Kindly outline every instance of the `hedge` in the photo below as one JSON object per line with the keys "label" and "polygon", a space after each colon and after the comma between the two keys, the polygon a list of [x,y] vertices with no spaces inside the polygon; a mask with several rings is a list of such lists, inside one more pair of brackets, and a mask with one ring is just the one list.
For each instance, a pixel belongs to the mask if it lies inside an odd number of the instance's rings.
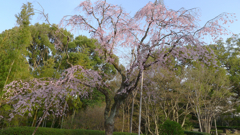
{"label": "hedge", "polygon": [[[217,126],[217,129],[223,130],[224,129],[239,129],[240,131],[240,126]],[[194,126],[194,128],[199,128],[199,126]],[[212,125],[212,129],[215,129],[214,125],[213,127]]]}
{"label": "hedge", "polygon": [[184,134],[189,135],[212,135],[209,133],[201,132],[191,131],[184,131]]}
{"label": "hedge", "polygon": [[[105,135],[104,131],[93,130],[75,129],[63,129],[51,128],[39,127],[35,135]],[[0,131],[0,135],[32,135],[32,134],[35,129],[35,127],[10,127],[12,128],[8,128],[1,130]],[[191,131],[184,131],[184,134],[189,135],[212,135],[208,133],[207,133]],[[114,132],[113,135],[138,135],[135,133],[117,132],[116,132]]]}
{"label": "hedge", "polygon": [[[63,129],[49,128],[39,127],[35,135],[105,135],[104,131],[92,130],[74,129]],[[0,131],[0,135],[32,135],[35,129],[35,127],[10,127],[12,128],[8,128],[1,130]],[[136,133],[132,133],[118,132],[114,132],[113,135],[137,135]]]}
{"label": "hedge", "polygon": [[217,126],[217,129],[222,129],[220,130],[227,129],[240,129],[240,126]]}

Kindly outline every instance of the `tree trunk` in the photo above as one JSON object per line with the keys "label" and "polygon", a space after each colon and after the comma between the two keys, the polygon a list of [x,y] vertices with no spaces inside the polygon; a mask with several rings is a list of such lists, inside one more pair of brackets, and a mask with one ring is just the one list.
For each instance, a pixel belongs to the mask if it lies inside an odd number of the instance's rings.
{"label": "tree trunk", "polygon": [[204,124],[203,127],[203,132],[207,132],[208,134],[207,128],[208,130],[208,125],[206,124],[208,124],[206,120],[205,118],[203,124]]}
{"label": "tree trunk", "polygon": [[181,126],[183,129],[184,123],[185,125],[186,116],[187,115],[185,115],[182,122]]}
{"label": "tree trunk", "polygon": [[[130,131],[128,132],[132,133],[132,123],[133,119],[134,107],[134,102],[136,94],[134,93],[133,93],[132,106],[130,117]],[[137,93],[137,92],[136,91],[136,93]]]}
{"label": "tree trunk", "polygon": [[74,108],[73,113],[71,122],[71,126],[72,125],[75,115],[75,110]]}
{"label": "tree trunk", "polygon": [[51,126],[51,128],[53,128],[55,123],[55,115],[53,113],[53,120]]}
{"label": "tree trunk", "polygon": [[129,120],[130,116],[129,109],[130,111],[129,104],[127,108],[128,108],[127,111],[128,109],[127,113],[128,111],[127,115],[128,113],[127,120],[127,124],[128,122],[127,128],[128,126],[128,132],[130,129],[129,130],[130,124],[130,118]]}
{"label": "tree trunk", "polygon": [[210,117],[209,122],[209,134],[211,132],[211,128],[212,124],[211,125],[212,121]]}
{"label": "tree trunk", "polygon": [[196,106],[196,111],[198,119],[199,124],[200,132],[203,132],[202,127],[201,119],[200,112],[199,113],[197,108]]}
{"label": "tree trunk", "polygon": [[210,120],[207,116],[206,121],[206,123],[207,133],[211,133],[210,132],[211,127]]}
{"label": "tree trunk", "polygon": [[[153,135],[153,134],[150,128],[150,122],[151,124],[150,120],[149,116],[150,118],[149,114],[150,116],[149,109],[149,105],[148,105],[146,100],[144,98],[143,100],[145,104],[144,103],[145,107],[145,134],[148,135],[149,132],[151,135]],[[149,98],[148,99],[149,101]]]}
{"label": "tree trunk", "polygon": [[202,119],[202,128],[203,128],[202,132],[210,133],[211,129],[211,124],[212,122],[211,117],[207,116],[206,115],[204,119]]}
{"label": "tree trunk", "polygon": [[212,117],[210,115],[209,120],[209,134],[211,131],[212,124],[213,120],[212,122]]}
{"label": "tree trunk", "polygon": [[147,122],[145,124],[145,134],[148,135]]}
{"label": "tree trunk", "polygon": [[45,118],[45,119],[45,125],[44,125],[46,128],[47,118]]}
{"label": "tree trunk", "polygon": [[200,118],[201,120],[200,116],[198,119],[199,123],[200,132],[203,132],[201,121]]}
{"label": "tree trunk", "polygon": [[[114,102],[112,106],[111,105],[111,101],[108,96],[109,95],[105,96],[106,100],[106,106],[104,114],[104,121],[105,119],[104,125],[105,131],[105,135],[112,135],[114,130],[114,119],[118,112],[121,104],[122,102],[126,97],[123,98],[122,95],[115,95],[114,100]],[[122,87],[121,89],[123,89]]]}
{"label": "tree trunk", "polygon": [[114,118],[116,114],[116,110],[114,115],[114,111],[113,114],[108,117],[105,121],[104,128],[105,126],[105,135],[113,135],[114,127]]}
{"label": "tree trunk", "polygon": [[215,130],[216,134],[217,135],[218,135],[216,122],[216,117],[214,117]]}
{"label": "tree trunk", "polygon": [[42,128],[44,126],[45,118],[44,119],[42,123]]}
{"label": "tree trunk", "polygon": [[122,132],[124,132],[124,122],[125,124],[124,118],[125,120],[124,115],[124,103],[123,106],[123,123],[122,128]]}
{"label": "tree trunk", "polygon": [[176,117],[177,121],[175,122],[179,123],[179,118],[178,111],[176,111]]}
{"label": "tree trunk", "polygon": [[155,131],[156,135],[159,135],[158,128],[158,119],[156,115],[155,117],[155,121],[154,119],[155,123]]}
{"label": "tree trunk", "polygon": [[141,129],[141,116],[142,102],[142,98],[143,84],[143,72],[142,70],[142,74],[141,85],[140,98],[140,102],[139,115],[139,122],[138,131],[138,135],[140,135]]}
{"label": "tree trunk", "polygon": [[105,121],[105,135],[113,135],[114,127],[114,120],[108,119],[110,120]]}
{"label": "tree trunk", "polygon": [[182,122],[181,127],[183,127],[185,123],[187,115],[191,112],[187,112],[189,113],[186,113]]}
{"label": "tree trunk", "polygon": [[176,122],[176,118],[175,117],[176,113],[175,115],[175,109],[173,109],[173,113],[172,117],[173,119],[172,120]]}
{"label": "tree trunk", "polygon": [[37,108],[34,114],[33,123],[32,121],[32,126],[33,128],[36,124],[37,114],[38,109]]}
{"label": "tree trunk", "polygon": [[[66,103],[67,105],[67,99],[65,99],[65,105],[64,103],[63,113],[65,113]],[[63,125],[64,119],[64,115],[62,115],[61,126],[61,130]]]}
{"label": "tree trunk", "polygon": [[46,109],[42,117],[37,126],[32,134],[32,135],[36,135],[35,134],[43,119],[43,117],[44,119],[48,111],[52,104],[53,100],[52,100],[48,107]]}

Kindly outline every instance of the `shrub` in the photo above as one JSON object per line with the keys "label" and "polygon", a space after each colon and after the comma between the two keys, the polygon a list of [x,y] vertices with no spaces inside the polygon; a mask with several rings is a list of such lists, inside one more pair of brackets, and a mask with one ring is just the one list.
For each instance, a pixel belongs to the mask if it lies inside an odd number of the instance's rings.
{"label": "shrub", "polygon": [[164,125],[160,125],[159,129],[159,133],[162,135],[184,135],[184,130],[182,129],[180,124],[174,121],[167,120],[162,124]]}
{"label": "shrub", "polygon": [[184,134],[189,135],[211,135],[211,134],[203,132],[199,132],[191,131],[184,131]]}
{"label": "shrub", "polygon": [[[104,131],[95,130],[91,130],[75,129],[63,129],[49,128],[39,127],[36,133],[36,135],[105,135]],[[11,127],[13,128],[8,128],[0,130],[0,135],[32,135],[32,134],[35,129],[35,127]],[[120,132],[122,133],[114,132],[113,135],[138,135],[135,133],[128,133]]]}

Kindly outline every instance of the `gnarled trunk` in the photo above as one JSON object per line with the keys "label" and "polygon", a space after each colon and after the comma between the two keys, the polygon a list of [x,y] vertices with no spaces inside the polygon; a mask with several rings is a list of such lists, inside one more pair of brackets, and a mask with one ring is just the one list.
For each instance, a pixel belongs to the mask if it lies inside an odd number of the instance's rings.
{"label": "gnarled trunk", "polygon": [[112,118],[105,120],[105,135],[112,135],[114,130],[114,119]]}
{"label": "gnarled trunk", "polygon": [[[128,94],[116,94],[114,97],[114,102],[115,103],[111,104],[111,101],[108,94],[105,95],[106,106],[104,114],[104,118],[105,122],[104,123],[105,131],[105,135],[112,135],[114,130],[114,123],[115,117],[117,114],[119,110],[120,106],[125,99],[126,99],[127,95]],[[123,89],[123,87],[121,87],[119,91]]]}
{"label": "gnarled trunk", "polygon": [[118,111],[120,106],[120,102],[115,103],[117,102],[115,102],[112,106],[111,110],[110,115],[106,116],[106,111],[107,111],[105,108],[105,115],[104,113],[105,117],[104,115],[105,121],[104,125],[105,129],[105,135],[112,135],[114,130],[114,123],[115,117]]}

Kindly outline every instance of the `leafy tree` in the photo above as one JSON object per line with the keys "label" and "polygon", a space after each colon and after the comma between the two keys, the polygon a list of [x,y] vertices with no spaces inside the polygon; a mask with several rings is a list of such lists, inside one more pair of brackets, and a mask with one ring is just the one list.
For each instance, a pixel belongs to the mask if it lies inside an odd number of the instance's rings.
{"label": "leafy tree", "polygon": [[214,67],[201,65],[201,62],[195,62],[194,66],[186,68],[186,80],[184,83],[185,88],[188,92],[186,93],[191,93],[190,98],[192,108],[198,119],[199,123],[200,131],[210,133],[211,127],[213,120],[223,112],[231,107],[231,106],[228,101],[229,101],[230,96],[232,95],[231,90],[230,92],[231,87],[229,83],[229,79],[226,73],[226,70],[222,68],[218,68]]}
{"label": "leafy tree", "polygon": [[[6,111],[5,116],[9,112],[12,105],[13,104],[7,105],[6,104],[6,100],[2,97],[4,85],[5,86],[15,80],[27,80],[31,78],[31,76],[29,70],[29,66],[27,63],[26,55],[27,53],[27,48],[31,40],[31,36],[30,32],[29,27],[31,16],[34,16],[32,4],[30,3],[26,3],[28,4],[23,4],[21,12],[17,15],[16,16],[19,27],[14,27],[13,29],[7,30],[6,30],[0,34],[0,67],[0,88],[1,94],[0,92],[1,100],[0,99],[1,112],[2,112]],[[4,124],[13,125],[19,125],[21,122],[21,117],[17,117],[11,122],[6,123]]]}
{"label": "leafy tree", "polygon": [[[67,38],[62,36],[59,34],[55,34],[56,30],[55,25],[50,26],[49,24],[44,24],[46,23],[40,24],[36,23],[35,25],[31,25],[30,28],[31,35],[32,39],[29,45],[28,49],[28,53],[27,57],[28,57],[29,64],[31,67],[31,71],[34,77],[40,78],[43,77],[59,77],[61,72],[59,72],[58,62],[61,61],[61,57],[60,57],[64,51],[65,50],[58,49],[58,51],[55,47],[54,43],[56,43],[56,37],[64,43],[66,43]],[[65,34],[70,36],[71,37],[73,36],[66,30],[61,29]],[[57,37],[52,36],[54,35]]]}
{"label": "leafy tree", "polygon": [[30,3],[26,3],[28,4],[23,4],[21,14],[20,12],[17,16],[16,14],[17,22],[20,26],[18,27],[14,27],[13,29],[4,31],[0,36],[0,42],[1,42],[0,46],[1,50],[0,55],[0,65],[1,63],[0,72],[0,89],[2,90],[4,86],[5,85],[14,80],[21,79],[25,79],[29,77],[29,67],[28,67],[26,58],[27,48],[31,40],[30,29],[29,31],[30,17],[34,15],[33,10],[32,4]]}
{"label": "leafy tree", "polygon": [[[210,45],[210,46],[215,53],[218,60],[218,65],[226,69],[227,72],[229,76],[230,82],[230,83],[233,87],[232,88],[232,92],[235,94],[231,97],[233,97],[234,101],[231,102],[234,104],[233,111],[229,112],[230,111],[226,110],[227,113],[223,114],[221,118],[228,117],[224,115],[232,115],[232,113],[237,114],[239,113],[239,108],[238,110],[239,103],[239,99],[240,89],[239,85],[240,79],[239,81],[240,66],[239,59],[240,61],[239,54],[239,46],[240,44],[239,39],[239,35],[233,35],[232,37],[228,38],[225,42],[221,40],[219,40],[216,44]],[[238,123],[236,118],[233,118],[232,121]],[[231,119],[229,117],[228,121]],[[222,118],[221,121],[223,120]]]}
{"label": "leafy tree", "polygon": [[[159,125],[163,123],[167,118],[178,123],[183,127],[188,119],[189,115],[191,112],[191,106],[188,92],[182,83],[185,79],[185,73],[184,69],[186,65],[180,61],[173,57],[168,59],[164,64],[155,65],[144,71],[146,75],[145,74],[144,81],[144,94],[143,98],[144,104],[143,110],[144,112],[142,113],[145,124],[145,132],[148,132],[152,134],[160,134],[158,129]],[[150,60],[149,58],[149,63],[155,59]]]}
{"label": "leafy tree", "polygon": [[219,60],[218,62],[219,66],[226,68],[227,72],[231,75],[229,77],[231,82],[233,85],[234,86],[232,90],[236,94],[235,98],[239,98],[240,92],[240,88],[239,84],[240,80],[240,60],[239,56],[240,52],[239,51],[240,43],[238,35],[233,35],[232,37],[227,39],[225,43],[221,40],[218,41],[216,45],[210,45],[210,46],[214,51],[218,60]]}

